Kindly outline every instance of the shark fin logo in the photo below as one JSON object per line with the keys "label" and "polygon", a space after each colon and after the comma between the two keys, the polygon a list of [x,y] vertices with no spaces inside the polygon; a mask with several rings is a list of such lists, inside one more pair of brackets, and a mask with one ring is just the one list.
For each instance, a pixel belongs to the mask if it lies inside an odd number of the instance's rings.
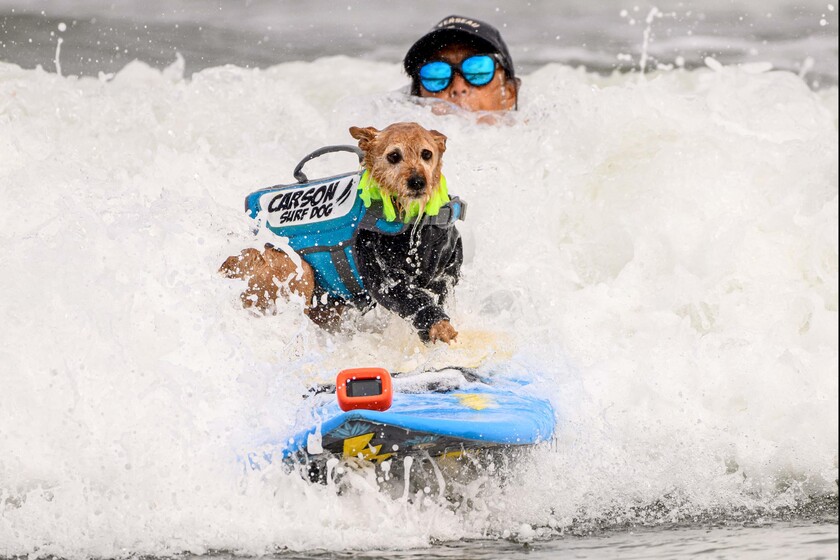
{"label": "shark fin logo", "polygon": [[352,179],[348,184],[345,190],[342,192],[337,201],[339,205],[343,204],[349,196],[352,190],[353,184]]}

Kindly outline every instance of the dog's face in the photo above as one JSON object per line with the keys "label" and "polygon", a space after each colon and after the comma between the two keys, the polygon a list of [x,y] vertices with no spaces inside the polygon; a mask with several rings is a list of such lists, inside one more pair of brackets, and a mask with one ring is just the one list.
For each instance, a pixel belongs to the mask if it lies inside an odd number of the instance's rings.
{"label": "dog's face", "polygon": [[362,128],[350,127],[350,133],[364,153],[364,166],[379,184],[382,191],[395,196],[399,204],[403,207],[416,200],[424,204],[438,187],[440,182],[442,155],[445,150],[446,136],[435,130],[427,130],[414,122],[394,123],[381,131],[371,127]]}

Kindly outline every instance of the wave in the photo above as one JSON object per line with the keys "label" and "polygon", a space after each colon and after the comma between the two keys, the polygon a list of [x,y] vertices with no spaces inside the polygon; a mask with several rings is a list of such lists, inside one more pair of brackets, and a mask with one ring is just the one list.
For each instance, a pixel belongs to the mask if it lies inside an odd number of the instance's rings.
{"label": "wave", "polygon": [[[182,64],[159,71],[135,61],[114,75],[78,79],[0,63],[1,315],[0,556],[118,556],[227,550],[249,555],[291,550],[426,546],[429,542],[516,533],[526,526],[555,531],[643,511],[663,512],[658,519],[686,519],[694,512],[784,511],[837,494],[838,310],[837,87],[812,90],[796,75],[758,65],[724,66],[710,59],[706,68],[602,76],[558,64],[548,64],[523,77],[521,109],[493,127],[468,114],[439,115],[404,96],[399,66],[337,56],[258,69],[218,66],[184,77]],[[457,329],[475,335],[459,347],[423,347],[407,323],[383,311],[351,317],[342,333],[326,334],[302,316],[300,302],[285,303],[270,315],[257,318],[239,306],[239,285],[216,274],[224,257],[259,244],[241,208],[245,193],[292,179],[290,172],[301,156],[322,145],[351,142],[347,128],[415,120],[449,136],[444,167],[451,191],[469,202],[466,261],[451,314]],[[396,501],[362,474],[339,493],[278,469],[246,473],[237,457],[262,435],[289,433],[308,383],[330,378],[341,367],[376,364],[394,370],[472,361],[499,375],[528,375],[553,402],[561,424],[555,441],[516,462],[505,479],[487,475],[457,490],[470,498],[459,503],[424,495]],[[310,177],[352,170],[353,156],[337,155],[307,164]]]}

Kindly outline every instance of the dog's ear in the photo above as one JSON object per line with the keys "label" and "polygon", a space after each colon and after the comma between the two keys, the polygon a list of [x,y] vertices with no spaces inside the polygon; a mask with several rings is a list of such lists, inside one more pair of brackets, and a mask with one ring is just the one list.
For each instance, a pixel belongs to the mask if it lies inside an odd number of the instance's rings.
{"label": "dog's ear", "polygon": [[431,134],[438,149],[440,154],[444,152],[446,148],[446,143],[447,137],[443,134],[436,130],[430,130],[430,134]]}
{"label": "dog's ear", "polygon": [[353,138],[358,140],[359,147],[366,153],[370,144],[375,138],[379,132],[375,127],[369,127],[361,128],[353,126],[348,129]]}

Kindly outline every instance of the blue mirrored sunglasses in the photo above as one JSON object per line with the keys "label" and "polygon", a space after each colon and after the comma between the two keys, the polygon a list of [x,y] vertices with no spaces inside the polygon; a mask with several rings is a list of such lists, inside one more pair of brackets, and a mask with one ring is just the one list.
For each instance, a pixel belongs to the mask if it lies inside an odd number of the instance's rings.
{"label": "blue mirrored sunglasses", "polygon": [[484,86],[492,80],[496,69],[496,59],[491,55],[476,55],[464,59],[457,67],[445,61],[430,61],[420,67],[418,74],[421,83],[425,89],[431,93],[435,93],[445,90],[450,84],[456,71],[472,86]]}

